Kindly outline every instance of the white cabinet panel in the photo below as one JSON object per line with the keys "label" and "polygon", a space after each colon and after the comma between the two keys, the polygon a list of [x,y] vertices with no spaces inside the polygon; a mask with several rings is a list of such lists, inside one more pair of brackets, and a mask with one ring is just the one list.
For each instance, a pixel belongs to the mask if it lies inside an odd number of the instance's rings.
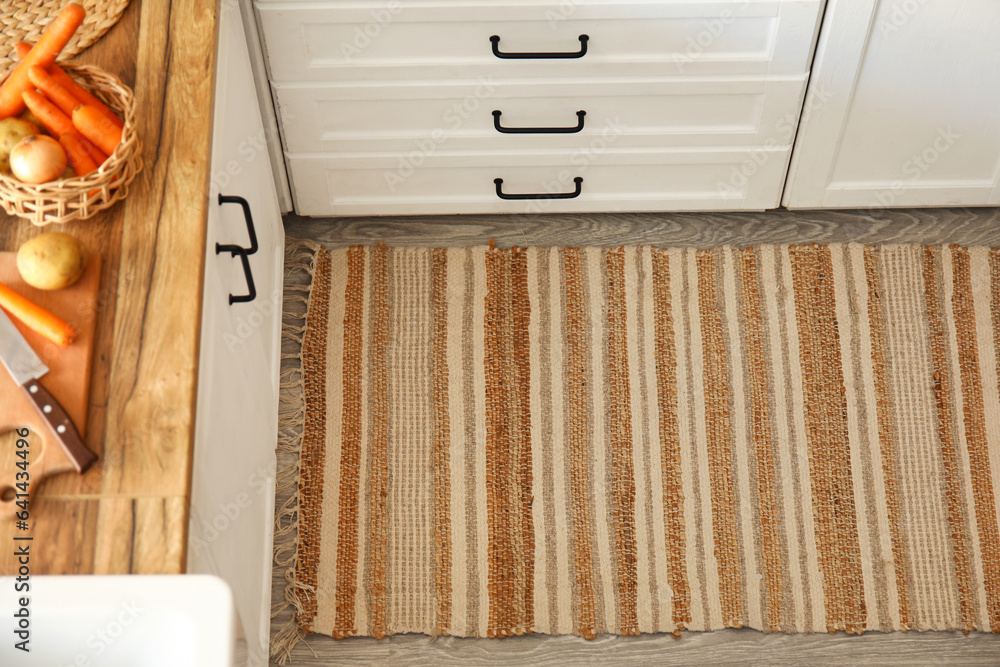
{"label": "white cabinet panel", "polygon": [[828,6],[783,203],[792,208],[841,207],[1000,205],[1000,56],[1000,3],[984,0],[941,3],[870,0],[857,1],[831,0]]}
{"label": "white cabinet panel", "polygon": [[[267,149],[258,143],[263,130],[239,8],[231,3],[221,2],[206,251],[188,548],[188,572],[218,574],[231,585],[252,664],[266,664],[269,633],[270,583],[274,501],[274,450],[276,446],[283,251],[283,229]],[[217,251],[217,244],[252,248],[251,227],[257,240],[257,252],[245,253],[246,273],[243,252]]]}
{"label": "white cabinet panel", "polygon": [[[614,211],[685,210],[761,210],[777,206],[789,151],[787,146],[771,148],[678,150],[608,149],[606,141],[591,148],[545,152],[443,153],[402,158],[389,154],[291,155],[288,160],[299,213],[306,215],[345,215],[485,213],[537,213]],[[580,195],[571,199],[504,200],[497,196],[495,178],[502,178],[502,192],[515,194],[575,192],[575,177],[583,178]]]}
{"label": "white cabinet panel", "polygon": [[[478,2],[446,0],[442,2],[331,2],[296,4],[261,2],[256,3],[266,44],[272,81],[404,79],[419,68],[421,78],[573,76],[645,76],[725,74],[802,74],[807,68],[821,4],[819,0],[743,0],[727,2],[548,2],[497,0]],[[585,57],[549,60],[540,68],[537,61],[496,58],[490,38],[498,35],[500,52],[579,52],[581,34],[588,37]]]}
{"label": "white cabinet panel", "polygon": [[[713,79],[634,81],[617,79],[515,82],[480,80],[444,83],[400,81],[368,86],[275,84],[275,90],[285,123],[285,146],[290,153],[373,151],[397,151],[403,154],[431,145],[436,150],[485,150],[565,148],[585,145],[612,127],[618,147],[740,146],[790,142],[794,134],[795,116],[805,85],[805,76],[783,79]],[[502,133],[496,129],[495,111],[500,111],[499,125],[504,129],[578,127],[578,111],[584,111],[583,129],[574,133]]]}

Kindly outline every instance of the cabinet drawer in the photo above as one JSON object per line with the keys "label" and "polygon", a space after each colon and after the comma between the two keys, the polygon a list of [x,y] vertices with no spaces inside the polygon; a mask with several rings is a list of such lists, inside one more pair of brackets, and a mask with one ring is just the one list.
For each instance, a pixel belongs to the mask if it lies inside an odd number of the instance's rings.
{"label": "cabinet drawer", "polygon": [[[538,152],[447,153],[400,156],[388,154],[287,155],[297,212],[303,215],[369,215],[531,213],[710,209],[715,210],[760,210],[777,206],[789,151],[789,146],[699,150],[611,149],[601,148]],[[573,192],[575,177],[583,178],[580,195],[571,199],[504,200],[497,196],[495,178],[502,178],[502,192],[516,194]]]}
{"label": "cabinet drawer", "polygon": [[[616,147],[739,146],[790,143],[805,83],[805,77],[783,79],[619,81],[615,80],[512,83],[485,80],[424,85],[398,81],[376,86],[279,84],[275,86],[287,150],[292,153],[386,151],[404,154],[414,151],[567,148],[584,146],[611,133]],[[559,132],[524,133],[524,129],[563,129]]]}
{"label": "cabinet drawer", "polygon": [[[808,59],[818,23],[821,0],[742,0],[730,2],[518,2],[511,0],[470,3],[445,0],[441,2],[368,2],[297,4],[258,2],[257,6],[267,51],[272,81],[349,81],[501,77],[648,76],[724,74],[734,75],[803,74],[808,68]],[[551,52],[571,53],[581,51],[580,35],[587,35],[586,54],[578,58],[498,58],[493,52],[492,36],[498,36],[500,53]]]}

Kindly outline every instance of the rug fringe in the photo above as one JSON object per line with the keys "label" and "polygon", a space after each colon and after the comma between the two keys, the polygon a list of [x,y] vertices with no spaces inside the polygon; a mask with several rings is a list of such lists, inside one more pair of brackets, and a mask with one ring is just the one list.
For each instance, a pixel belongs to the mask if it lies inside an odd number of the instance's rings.
{"label": "rug fringe", "polygon": [[[282,322],[282,343],[277,454],[279,458],[291,456],[295,461],[276,471],[276,492],[291,490],[291,494],[278,508],[275,515],[273,561],[275,567],[284,568],[285,589],[283,598],[272,607],[271,619],[290,611],[290,617],[271,638],[270,655],[280,665],[286,664],[294,648],[308,633],[299,624],[297,618],[302,609],[301,592],[311,591],[312,587],[295,580],[298,540],[298,486],[300,467],[298,457],[300,451],[305,411],[302,371],[301,352],[308,314],[308,308],[314,273],[314,261],[321,244],[310,241],[295,240],[287,242],[285,250],[285,281]],[[291,280],[307,284],[287,284]]]}

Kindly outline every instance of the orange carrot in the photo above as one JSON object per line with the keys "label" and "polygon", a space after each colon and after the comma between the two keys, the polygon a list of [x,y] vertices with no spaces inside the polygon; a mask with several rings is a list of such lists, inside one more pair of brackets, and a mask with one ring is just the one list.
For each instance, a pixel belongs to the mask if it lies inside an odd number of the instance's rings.
{"label": "orange carrot", "polygon": [[67,116],[71,115],[73,111],[80,103],[66,88],[61,85],[43,68],[33,65],[29,70],[29,80],[36,87]]}
{"label": "orange carrot", "polygon": [[38,42],[18,65],[0,88],[0,119],[18,115],[24,110],[23,92],[31,88],[31,83],[28,77],[28,68],[35,65],[46,68],[53,64],[60,52],[64,48],[83,21],[86,11],[78,4],[67,4],[48,27]]}
{"label": "orange carrot", "polygon": [[[124,123],[112,110],[78,83],[58,65],[53,64],[47,70],[52,79],[69,92],[81,103],[97,107],[103,112],[119,127],[123,127]],[[31,45],[23,41],[16,44],[17,55],[23,60],[31,50]]]}
{"label": "orange carrot", "polygon": [[80,105],[73,111],[72,120],[73,124],[80,133],[94,144],[102,151],[108,155],[112,155],[119,144],[122,136],[122,130],[114,125],[100,110],[95,107],[87,105]]}
{"label": "orange carrot", "polygon": [[30,328],[58,345],[66,346],[72,343],[76,337],[76,333],[72,326],[57,316],[35,304],[6,285],[0,282],[0,305],[11,315],[18,319]]}
{"label": "orange carrot", "polygon": [[90,141],[78,133],[76,133],[83,148],[100,168],[109,157],[105,154]]}
{"label": "orange carrot", "polygon": [[39,120],[47,132],[54,137],[59,137],[63,134],[74,131],[73,123],[68,116],[61,111],[40,93],[34,90],[26,90],[21,94],[27,106]]}
{"label": "orange carrot", "polygon": [[99,166],[86,150],[82,144],[83,138],[78,134],[74,132],[70,132],[62,135],[59,140],[78,176],[82,177],[96,170]]}

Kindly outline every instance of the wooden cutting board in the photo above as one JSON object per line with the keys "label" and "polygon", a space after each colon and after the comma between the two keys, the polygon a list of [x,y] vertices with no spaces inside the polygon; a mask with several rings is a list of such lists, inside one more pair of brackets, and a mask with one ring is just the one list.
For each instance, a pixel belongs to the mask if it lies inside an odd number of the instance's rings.
{"label": "wooden cutting board", "polygon": [[[34,289],[23,282],[16,268],[16,252],[0,252],[0,281],[37,304],[70,323],[77,332],[77,339],[70,346],[60,347],[26,327],[16,317],[11,319],[50,370],[39,381],[64,408],[84,438],[89,400],[90,378],[101,271],[101,256],[91,254],[83,276],[73,285],[62,290],[47,291]],[[31,443],[30,492],[34,495],[44,477],[73,470],[72,465],[31,403],[0,364],[0,434],[26,427],[36,437],[28,437]],[[0,519],[9,518],[14,508],[3,492],[13,481],[14,463],[9,463],[7,469],[0,471]],[[16,460],[5,455],[7,461]]]}

